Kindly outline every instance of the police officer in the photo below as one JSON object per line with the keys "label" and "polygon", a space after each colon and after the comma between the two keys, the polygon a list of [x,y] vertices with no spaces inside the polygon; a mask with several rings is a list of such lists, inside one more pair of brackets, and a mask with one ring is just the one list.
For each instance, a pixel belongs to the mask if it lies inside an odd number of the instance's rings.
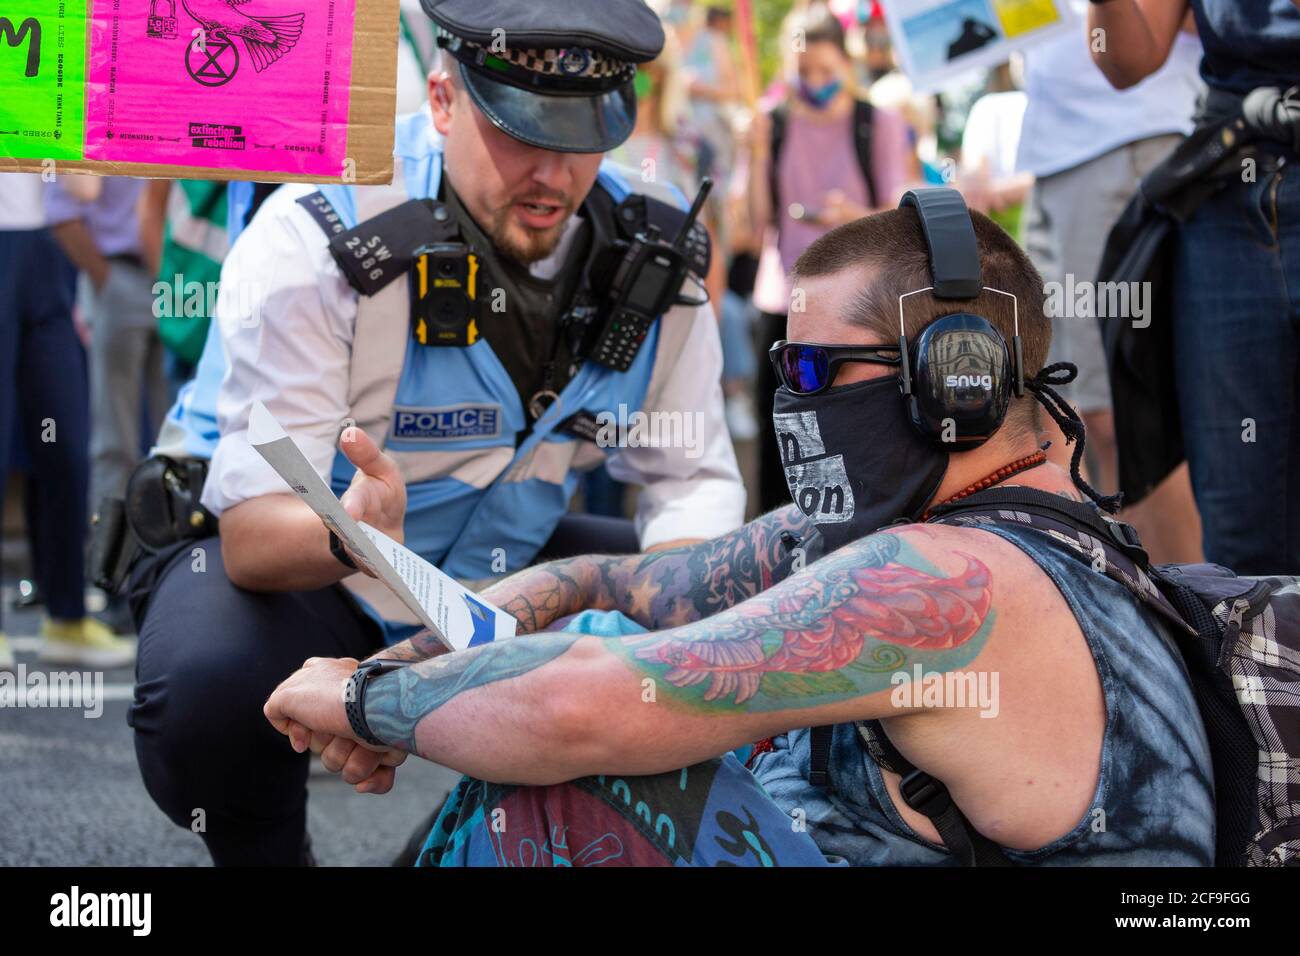
{"label": "police officer", "polygon": [[528,565],[558,535],[580,474],[604,462],[615,477],[642,486],[634,532],[578,533],[569,551],[643,549],[710,537],[740,526],[745,498],[723,417],[720,346],[713,313],[698,290],[708,264],[708,234],[689,225],[683,196],[601,160],[631,133],[635,120],[634,65],[654,59],[664,42],[660,23],[642,0],[575,0],[542,8],[522,0],[423,0],[438,32],[441,62],[429,79],[429,110],[398,118],[393,187],[287,186],[270,195],[234,246],[224,268],[217,319],[197,375],[170,413],[156,451],[184,461],[211,458],[201,502],[219,520],[220,536],[177,542],[136,562],[130,585],[140,624],[138,683],[130,718],[148,792],[175,823],[201,832],[217,864],[293,864],[310,860],[305,828],[308,757],[294,753],[264,720],[260,708],[277,683],[312,656],[363,658],[416,630],[380,585],[355,571],[352,558],[246,441],[250,405],[261,400],[290,433],[353,516],[385,531],[459,579],[482,580]]}

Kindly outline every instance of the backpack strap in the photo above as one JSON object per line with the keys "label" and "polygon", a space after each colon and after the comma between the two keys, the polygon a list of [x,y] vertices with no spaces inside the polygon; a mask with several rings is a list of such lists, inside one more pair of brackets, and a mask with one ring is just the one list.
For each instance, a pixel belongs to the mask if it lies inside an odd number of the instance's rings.
{"label": "backpack strap", "polygon": [[[901,775],[900,792],[904,801],[910,808],[928,818],[934,825],[947,849],[965,866],[1008,866],[1012,864],[997,845],[974,828],[953,801],[945,785],[928,773],[917,768],[901,754],[888,738],[878,720],[856,722],[858,734],[869,756],[880,768]],[[833,724],[810,728],[810,765],[809,782],[816,787],[829,786],[829,760],[833,735]]]}
{"label": "backpack strap", "polygon": [[788,116],[788,108],[782,104],[770,112],[771,138],[769,150],[768,183],[772,204],[772,222],[778,225],[781,221],[780,182],[779,170],[781,153],[785,139]]}
{"label": "backpack strap", "polygon": [[867,193],[867,207],[874,210],[880,202],[874,179],[874,165],[872,149],[872,139],[874,127],[874,108],[870,102],[864,99],[855,99],[853,120],[854,128],[854,141],[857,158],[865,181]]}
{"label": "backpack strap", "polygon": [[[1011,864],[998,845],[975,829],[953,801],[945,785],[926,771],[918,769],[898,751],[886,734],[879,720],[856,722],[857,733],[869,756],[880,768],[900,775],[900,794],[908,807],[929,819],[934,825],[947,849],[965,866],[1007,866]],[[830,728],[813,728],[813,735],[824,730],[828,739]],[[814,744],[813,754],[818,753]]]}
{"label": "backpack strap", "polygon": [[[1087,529],[1103,541],[1108,541],[1123,551],[1134,563],[1144,567],[1149,566],[1149,559],[1134,529],[1126,523],[1103,517],[1100,510],[1091,505],[1038,489],[1018,486],[1008,486],[989,489],[952,503],[935,506],[928,514],[937,523],[954,523],[938,520],[947,516],[977,512],[1006,511],[1013,512],[1019,510]],[[1013,521],[1012,515],[1002,515],[1004,520]]]}
{"label": "backpack strap", "polygon": [[[852,118],[854,149],[865,182],[868,208],[875,209],[879,201],[875,182],[873,154],[874,108],[870,102],[864,99],[855,99]],[[785,141],[788,122],[788,108],[782,105],[773,109],[770,114],[771,132],[768,175],[772,209],[773,222],[780,223],[782,205],[780,201],[779,167],[781,152]]]}
{"label": "backpack strap", "polygon": [[810,728],[810,766],[809,781],[813,786],[824,787],[829,784],[829,765],[834,725],[824,725]]}
{"label": "backpack strap", "polygon": [[1163,579],[1157,569],[1153,568],[1136,532],[1130,525],[1104,516],[1093,506],[1037,489],[1013,486],[992,488],[953,503],[934,507],[928,520],[933,523],[973,527],[990,524],[1029,526],[1043,532],[1074,550],[1082,561],[1090,562],[1095,570],[1123,586],[1140,602],[1182,632],[1194,635],[1198,632],[1170,602],[1155,581]]}

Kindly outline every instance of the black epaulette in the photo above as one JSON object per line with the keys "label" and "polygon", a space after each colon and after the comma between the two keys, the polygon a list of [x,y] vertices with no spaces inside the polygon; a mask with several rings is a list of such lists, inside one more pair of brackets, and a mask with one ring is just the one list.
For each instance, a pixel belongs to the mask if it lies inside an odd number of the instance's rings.
{"label": "black epaulette", "polygon": [[318,192],[297,200],[328,235],[330,252],[351,287],[362,295],[373,296],[413,267],[418,249],[429,244],[452,240],[459,234],[459,228],[446,205],[433,199],[412,199],[349,229],[341,229],[341,219],[322,193]]}

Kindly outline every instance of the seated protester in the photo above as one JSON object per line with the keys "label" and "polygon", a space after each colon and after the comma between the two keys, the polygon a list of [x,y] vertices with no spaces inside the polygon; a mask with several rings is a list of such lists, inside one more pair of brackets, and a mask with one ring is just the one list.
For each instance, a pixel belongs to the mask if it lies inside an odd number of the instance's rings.
{"label": "seated protester", "polygon": [[[285,184],[269,196],[231,249],[222,272],[223,296],[194,382],[181,394],[130,505],[162,541],[132,567],[128,586],[141,635],[136,691],[129,713],[141,773],[151,797],[175,824],[190,829],[196,807],[205,809],[204,841],[217,865],[295,865],[312,861],[307,829],[308,761],[265,724],[259,711],[273,688],[310,656],[368,656],[418,631],[392,594],[370,577],[248,440],[251,408],[262,401],[350,512],[459,580],[486,580],[548,557],[670,548],[733,530],[743,522],[745,494],[726,427],[716,315],[694,288],[709,269],[707,232],[689,228],[684,198],[603,160],[635,129],[635,66],[659,55],[664,39],[657,17],[639,0],[574,0],[539,26],[534,6],[517,0],[487,6],[470,0],[424,0],[442,52],[427,85],[427,108],[397,120],[392,186]],[[569,513],[580,480],[602,463],[616,479],[640,486],[635,521]],[[172,534],[171,515],[194,515],[193,490],[201,486],[201,504],[214,517],[195,537]],[[636,235],[683,238],[683,251],[662,268],[653,238],[633,246]],[[655,423],[651,430],[602,427],[629,418]],[[252,195],[231,195],[236,225]],[[173,508],[172,484],[192,492]],[[497,49],[498,30],[522,45]]]}
{"label": "seated protester", "polygon": [[[982,214],[967,214],[949,189],[904,198],[928,212],[905,207],[844,224],[813,243],[796,263],[788,334],[795,344],[777,343],[776,425],[795,502],[725,537],[649,556],[574,558],[529,569],[484,591],[533,635],[449,654],[426,635],[384,652],[396,664],[314,659],[278,688],[265,707],[272,724],[364,792],[386,792],[407,752],[470,774],[452,795],[421,855],[421,863],[442,864],[946,865],[991,861],[1049,865],[1210,865],[1214,857],[1213,789],[1208,741],[1181,661],[1163,624],[1062,540],[1028,526],[921,524],[935,506],[1000,483],[1116,507],[1077,478],[1046,462],[1037,440],[1036,398],[1070,434],[1082,434],[1050,387],[1060,366],[1042,370],[1050,339],[1040,276],[1012,239]],[[952,827],[954,813],[929,818],[924,794],[904,800],[891,751],[944,784],[967,826]],[[597,635],[547,631],[584,609],[622,612]],[[953,417],[925,419],[936,403],[930,385],[949,389]],[[759,739],[749,773],[726,751]],[[979,700],[962,701],[955,690],[973,687]],[[900,369],[920,405],[900,391]]]}

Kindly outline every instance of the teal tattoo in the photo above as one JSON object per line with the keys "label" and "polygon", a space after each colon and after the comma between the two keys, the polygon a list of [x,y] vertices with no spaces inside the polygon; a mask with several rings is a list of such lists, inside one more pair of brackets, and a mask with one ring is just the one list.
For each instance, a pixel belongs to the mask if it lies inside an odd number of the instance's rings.
{"label": "teal tattoo", "polygon": [[584,635],[573,633],[555,633],[496,643],[448,654],[381,675],[370,682],[365,691],[365,719],[373,735],[387,745],[412,752],[416,750],[415,728],[422,718],[460,694],[488,684],[525,675],[559,657]]}

